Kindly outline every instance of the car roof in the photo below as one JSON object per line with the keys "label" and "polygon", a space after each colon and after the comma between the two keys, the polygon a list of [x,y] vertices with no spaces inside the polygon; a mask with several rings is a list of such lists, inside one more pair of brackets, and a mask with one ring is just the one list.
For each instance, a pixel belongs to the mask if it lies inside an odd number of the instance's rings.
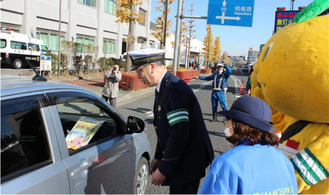
{"label": "car roof", "polygon": [[81,90],[89,92],[89,90],[70,84],[47,80],[49,81],[38,81],[32,80],[32,77],[16,76],[1,75],[0,82],[1,80],[1,97],[4,97],[9,95],[20,94],[28,92],[33,92],[47,90],[52,90],[59,89],[66,90],[64,89],[75,90]]}

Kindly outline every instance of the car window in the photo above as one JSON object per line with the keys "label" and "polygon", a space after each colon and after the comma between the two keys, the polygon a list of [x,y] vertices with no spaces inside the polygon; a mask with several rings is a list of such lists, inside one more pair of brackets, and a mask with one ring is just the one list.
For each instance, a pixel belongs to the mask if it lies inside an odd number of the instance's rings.
{"label": "car window", "polygon": [[39,51],[40,49],[39,45],[38,44],[28,43],[28,50],[33,51]]}
{"label": "car window", "polygon": [[45,127],[40,109],[45,103],[43,96],[34,96],[30,97],[7,100],[1,102],[1,178],[2,182],[14,177],[21,175],[24,172],[28,172],[36,169],[41,166],[51,163],[51,158],[49,150],[49,145],[46,132]]}
{"label": "car window", "polygon": [[56,93],[48,94],[52,103],[52,104],[56,105],[63,129],[68,150],[71,155],[73,151],[85,149],[88,146],[93,145],[97,142],[101,142],[117,135],[118,135],[118,118],[112,113],[99,101],[94,97],[90,95],[81,93]]}
{"label": "car window", "polygon": [[26,50],[27,48],[27,44],[24,42],[15,41],[11,41],[11,48],[13,49],[17,49]]}
{"label": "car window", "polygon": [[1,39],[1,47],[0,48],[5,48],[7,44],[6,40],[5,39]]}

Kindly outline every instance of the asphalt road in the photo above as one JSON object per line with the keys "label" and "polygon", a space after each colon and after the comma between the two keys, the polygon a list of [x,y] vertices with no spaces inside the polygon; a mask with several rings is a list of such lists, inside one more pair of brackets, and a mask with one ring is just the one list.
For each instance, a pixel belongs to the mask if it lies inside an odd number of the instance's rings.
{"label": "asphalt road", "polygon": [[[195,93],[199,101],[203,114],[204,119],[210,136],[216,157],[223,153],[231,148],[230,144],[226,141],[225,136],[223,132],[225,127],[222,121],[223,117],[218,117],[218,122],[211,122],[212,117],[211,104],[211,81],[196,80],[192,80],[190,84],[189,84]],[[123,105],[117,107],[118,111],[125,117],[132,116],[136,116],[141,118],[145,120],[146,124],[146,133],[151,144],[152,153],[150,157],[153,157],[156,144],[157,137],[154,129],[152,123],[153,119],[152,108],[153,110],[154,95],[150,95],[137,101],[132,101]],[[229,88],[227,92],[227,99],[228,107],[230,107],[235,100],[240,97],[239,93],[241,80],[244,80],[245,84],[247,80],[247,76],[236,75],[232,75],[229,80]],[[166,186],[161,186],[161,187],[153,185],[149,179],[147,194],[169,194],[169,188]],[[220,111],[221,107],[217,110]],[[200,185],[201,187],[202,180]]]}

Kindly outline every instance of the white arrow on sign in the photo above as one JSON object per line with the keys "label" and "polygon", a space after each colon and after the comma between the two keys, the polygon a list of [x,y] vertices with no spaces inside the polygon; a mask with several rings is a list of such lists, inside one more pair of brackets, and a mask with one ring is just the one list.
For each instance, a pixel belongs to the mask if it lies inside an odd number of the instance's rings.
{"label": "white arrow on sign", "polygon": [[222,16],[216,16],[216,19],[221,19],[221,23],[224,24],[224,20],[226,19],[235,20],[239,21],[241,18],[239,16],[235,17],[233,17],[225,16],[225,12],[222,12]]}
{"label": "white arrow on sign", "polygon": [[222,16],[216,16],[216,19],[221,19],[221,23],[224,24],[225,19],[234,20],[240,21],[238,20],[242,19],[238,16],[236,17],[225,16],[225,11],[222,10],[226,10],[226,4],[227,6],[226,0],[224,0],[222,3],[222,9],[221,7],[222,12]]}

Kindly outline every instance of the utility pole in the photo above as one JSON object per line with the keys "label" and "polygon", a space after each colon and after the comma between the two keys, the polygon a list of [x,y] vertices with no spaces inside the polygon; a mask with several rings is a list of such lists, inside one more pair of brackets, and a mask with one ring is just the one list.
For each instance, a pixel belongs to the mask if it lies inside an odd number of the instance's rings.
{"label": "utility pole", "polygon": [[[182,41],[182,36],[183,32],[185,32],[183,28],[182,29],[182,24],[181,22],[180,29],[179,41],[178,44],[179,42],[178,51],[178,57],[177,62],[179,67],[180,63],[181,53],[181,48],[182,44],[180,43],[182,43],[181,39]],[[183,0],[182,3],[182,8],[181,15],[184,15],[184,10],[185,12],[184,6],[185,0]],[[186,51],[185,53],[185,64],[186,62]]]}
{"label": "utility pole", "polygon": [[177,12],[176,19],[176,28],[175,39],[174,56],[174,65],[173,69],[175,76],[177,71],[178,65],[178,50],[180,33],[180,29],[182,17],[181,11],[182,13],[182,0],[178,0]]}
{"label": "utility pole", "polygon": [[61,14],[62,4],[62,0],[59,0],[59,31],[58,36],[59,34],[58,39],[58,69],[57,67],[58,71],[58,76],[60,76],[60,70],[61,54],[61,50],[60,52],[61,48]]}
{"label": "utility pole", "polygon": [[204,19],[207,19],[207,16],[186,16],[182,15],[182,0],[178,0],[177,12],[176,19],[176,28],[175,39],[174,56],[173,63],[174,61],[174,68],[173,66],[174,74],[176,75],[178,64],[178,59],[177,61],[178,55],[178,50],[179,42],[177,42],[181,40],[179,40],[180,32],[181,20],[184,18]]}
{"label": "utility pole", "polygon": [[[196,32],[193,29],[193,27],[196,25],[193,25],[194,20],[192,19],[191,18],[188,22],[190,23],[189,28],[189,34],[188,41],[187,54],[188,58],[187,63],[187,67],[189,67],[189,64],[191,56],[190,52],[191,48],[192,32]],[[194,12],[193,6],[193,2],[191,5],[191,10],[188,11],[191,11],[191,15],[193,15],[193,10]]]}
{"label": "utility pole", "polygon": [[294,8],[294,1],[296,0],[291,0],[291,10],[295,9]]}

